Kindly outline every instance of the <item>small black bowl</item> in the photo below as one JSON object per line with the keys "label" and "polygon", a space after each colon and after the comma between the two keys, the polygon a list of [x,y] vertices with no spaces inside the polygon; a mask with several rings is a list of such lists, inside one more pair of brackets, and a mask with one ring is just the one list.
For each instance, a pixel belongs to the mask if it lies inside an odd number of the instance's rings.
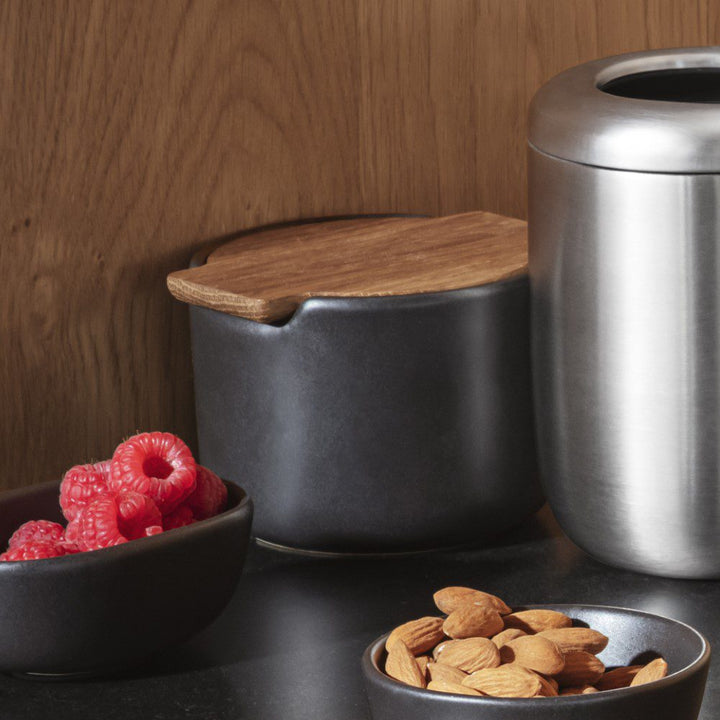
{"label": "small black bowl", "polygon": [[[111,672],[138,663],[164,648],[185,640],[212,622],[228,604],[242,571],[249,541],[253,509],[249,496],[235,484],[225,482],[228,490],[228,510],[216,516],[192,525],[106,549],[43,560],[0,563],[0,671],[51,678]],[[0,494],[0,542],[3,548],[18,525],[32,519],[62,520],[58,503],[59,483],[51,482]]]}
{"label": "small black bowl", "polygon": [[570,720],[696,720],[701,706],[710,660],[710,649],[707,641],[698,631],[683,623],[652,614],[628,609],[588,605],[555,605],[542,607],[566,613],[579,625],[592,627],[611,638],[608,647],[597,656],[609,667],[647,662],[659,654],[668,661],[669,673],[667,677],[654,683],[585,695],[524,699],[462,696],[415,688],[394,680],[383,673],[386,635],[373,642],[364,653],[362,665],[373,720]]}

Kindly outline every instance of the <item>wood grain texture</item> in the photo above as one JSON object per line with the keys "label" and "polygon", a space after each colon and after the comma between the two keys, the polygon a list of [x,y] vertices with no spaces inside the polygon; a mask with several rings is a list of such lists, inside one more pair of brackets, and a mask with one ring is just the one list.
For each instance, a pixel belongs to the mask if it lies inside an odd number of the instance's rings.
{"label": "wood grain texture", "polygon": [[[288,318],[304,300],[313,297],[373,297],[440,292],[483,285],[515,276],[527,271],[527,230],[525,221],[478,211],[435,218],[392,218],[381,220],[312,224],[266,231],[213,253],[213,262],[172,273],[168,276],[168,288],[178,300],[261,322],[272,322]],[[327,225],[340,225],[335,230]]]}
{"label": "wood grain texture", "polygon": [[483,209],[520,218],[525,214],[525,112],[536,87],[561,69],[585,60],[629,50],[720,42],[720,12],[714,0],[209,0],[0,0],[0,343],[0,486],[14,486],[53,478],[73,463],[106,457],[120,438],[137,429],[160,428],[178,432],[193,443],[194,421],[186,307],[172,299],[165,286],[166,273],[186,266],[192,253],[208,240],[254,226],[291,219],[368,212],[415,212],[435,215]]}

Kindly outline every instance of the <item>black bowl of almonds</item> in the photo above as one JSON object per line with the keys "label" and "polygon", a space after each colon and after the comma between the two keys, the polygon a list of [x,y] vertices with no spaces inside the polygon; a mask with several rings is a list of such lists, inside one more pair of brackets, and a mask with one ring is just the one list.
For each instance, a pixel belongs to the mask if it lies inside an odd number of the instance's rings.
{"label": "black bowl of almonds", "polygon": [[511,607],[497,596],[469,588],[449,587],[436,592],[433,599],[441,614],[410,620],[369,645],[361,661],[373,720],[543,720],[578,720],[696,720],[702,702],[710,659],[709,642],[697,631],[684,623],[636,610],[595,605],[561,605]]}

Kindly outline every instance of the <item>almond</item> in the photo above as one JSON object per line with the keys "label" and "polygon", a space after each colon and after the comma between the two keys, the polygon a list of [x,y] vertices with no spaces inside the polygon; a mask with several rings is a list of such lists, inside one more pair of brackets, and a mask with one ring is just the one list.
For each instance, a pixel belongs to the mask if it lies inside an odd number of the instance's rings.
{"label": "almond", "polygon": [[515,639],[526,635],[527,633],[521,629],[513,628],[508,628],[495,635],[491,638],[493,643],[499,648],[500,648],[508,642]]}
{"label": "almond", "polygon": [[563,670],[565,663],[563,654],[553,642],[540,636],[523,636],[510,641],[499,650],[502,663],[515,663],[528,669],[547,675],[555,675]]}
{"label": "almond", "polygon": [[386,641],[386,650],[390,651],[396,641],[402,640],[413,655],[420,655],[428,651],[445,638],[442,628],[444,619],[435,617],[424,617],[406,623],[397,627],[391,632]]}
{"label": "almond", "polygon": [[573,651],[564,654],[565,666],[561,672],[555,676],[557,681],[561,687],[574,687],[590,685],[593,687],[603,674],[605,669],[603,663],[593,654],[582,651]]}
{"label": "almond", "polygon": [[445,634],[454,639],[482,637],[487,638],[500,632],[503,628],[503,620],[498,611],[488,607],[468,604],[462,606],[450,613],[443,624],[442,629]]}
{"label": "almond", "polygon": [[430,690],[449,693],[467,695],[480,696],[483,694],[478,691],[460,684],[439,680],[437,681],[432,681],[427,685],[427,689]]}
{"label": "almond", "polygon": [[632,686],[640,685],[656,681],[661,679],[667,675],[668,666],[665,660],[661,658],[657,658],[646,665],[636,674],[630,684]]}
{"label": "almond", "polygon": [[389,676],[407,685],[441,692],[514,698],[588,694],[657,681],[668,674],[668,662],[659,657],[643,666],[636,665],[606,670],[601,660],[595,656],[608,646],[608,637],[580,622],[575,626],[571,617],[561,612],[543,608],[513,612],[501,599],[488,593],[461,586],[448,586],[433,594],[436,605],[447,617],[423,617],[396,627],[386,638],[386,671]]}
{"label": "almond", "polygon": [[558,696],[558,691],[557,684],[551,679],[545,677],[541,675],[538,675],[541,685],[541,689],[537,696],[540,697],[553,697]]}
{"label": "almond", "polygon": [[416,662],[423,676],[423,677],[427,678],[427,668],[431,659],[428,655],[424,655],[416,658]]}
{"label": "almond", "polygon": [[496,697],[533,697],[541,691],[542,685],[537,675],[521,667],[514,665],[506,665],[495,668],[483,669],[470,675],[463,681],[463,685],[479,691],[484,694]]}
{"label": "almond", "polygon": [[438,681],[461,684],[467,675],[465,672],[453,666],[439,663],[429,663],[427,668],[428,676],[431,681]]}
{"label": "almond", "polygon": [[644,666],[638,665],[631,666],[619,667],[605,672],[599,680],[593,684],[600,691],[616,689],[628,687],[634,678],[642,668]]}
{"label": "almond", "polygon": [[586,694],[591,694],[599,692],[595,687],[589,686],[585,686],[564,688],[560,693],[561,696],[575,695]]}
{"label": "almond", "polygon": [[483,605],[491,608],[503,615],[508,614],[512,612],[511,608],[500,598],[485,592],[465,587],[458,587],[454,586],[444,588],[436,592],[433,596],[434,601],[439,610],[448,615],[461,606],[470,603],[477,605]]}
{"label": "almond", "polygon": [[491,668],[500,665],[500,653],[490,639],[478,637],[445,642],[436,659],[436,663],[448,665],[469,673],[485,668]]}
{"label": "almond", "polygon": [[588,652],[592,654],[596,654],[602,651],[608,645],[608,638],[599,632],[589,628],[577,627],[569,627],[544,630],[539,633],[539,635],[553,641],[563,653],[582,651]]}
{"label": "almond", "polygon": [[537,633],[548,629],[570,627],[572,626],[572,619],[562,613],[556,611],[540,609],[522,611],[510,614],[504,617],[504,624],[505,628],[515,628],[520,629],[528,633]]}
{"label": "almond", "polygon": [[401,682],[415,687],[424,688],[426,685],[424,676],[422,674],[414,656],[410,651],[402,640],[397,640],[393,645],[387,656],[385,664],[385,671],[387,675]]}

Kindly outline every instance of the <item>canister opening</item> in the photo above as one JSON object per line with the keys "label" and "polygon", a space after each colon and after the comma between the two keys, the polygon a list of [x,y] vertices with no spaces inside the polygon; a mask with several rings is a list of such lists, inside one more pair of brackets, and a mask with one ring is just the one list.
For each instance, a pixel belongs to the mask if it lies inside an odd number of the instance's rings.
{"label": "canister opening", "polygon": [[606,93],[626,98],[661,101],[696,103],[720,103],[720,67],[686,67],[633,73],[612,79],[600,85],[599,89]]}

